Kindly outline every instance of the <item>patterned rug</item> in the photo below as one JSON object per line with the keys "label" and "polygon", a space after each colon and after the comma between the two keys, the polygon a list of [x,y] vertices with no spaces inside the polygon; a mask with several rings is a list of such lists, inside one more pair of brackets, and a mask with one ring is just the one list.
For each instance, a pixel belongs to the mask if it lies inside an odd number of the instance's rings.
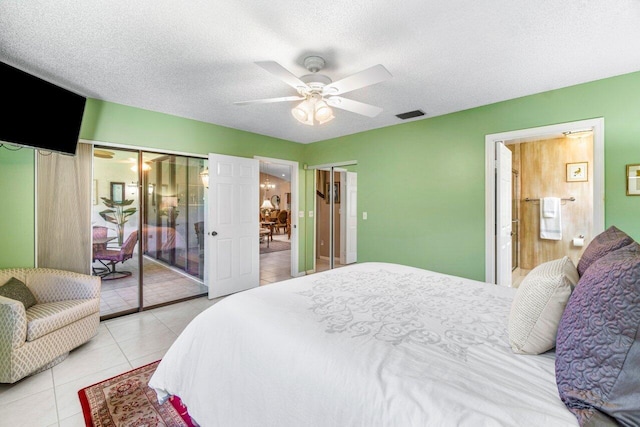
{"label": "patterned rug", "polygon": [[197,427],[196,423],[191,419],[185,407],[177,397],[173,397],[162,405],[158,404],[155,391],[147,385],[160,360],[152,363],[127,372],[82,389],[78,393],[85,420],[86,426],[91,427],[155,426],[178,427]]}
{"label": "patterned rug", "polygon": [[275,252],[289,250],[291,249],[291,245],[289,241],[282,241],[276,240],[269,242],[269,247],[267,247],[267,243],[265,239],[265,241],[260,243],[260,254]]}

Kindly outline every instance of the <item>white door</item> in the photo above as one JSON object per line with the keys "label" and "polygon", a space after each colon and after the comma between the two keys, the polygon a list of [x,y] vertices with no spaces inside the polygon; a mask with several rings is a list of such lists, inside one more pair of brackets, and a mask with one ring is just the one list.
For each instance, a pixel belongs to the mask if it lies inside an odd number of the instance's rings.
{"label": "white door", "polygon": [[353,172],[343,172],[341,175],[341,192],[342,196],[341,217],[341,237],[340,260],[341,264],[349,264],[357,262],[357,173]]}
{"label": "white door", "polygon": [[512,282],[512,238],[511,234],[512,230],[512,152],[501,142],[497,142],[496,147],[496,248],[496,271],[497,275],[496,280],[496,284],[510,287]]}
{"label": "white door", "polygon": [[207,214],[208,223],[205,237],[208,241],[205,247],[205,256],[208,261],[208,275],[209,298],[219,297],[259,286],[259,160],[214,154],[209,154],[209,188],[208,192],[209,206]]}

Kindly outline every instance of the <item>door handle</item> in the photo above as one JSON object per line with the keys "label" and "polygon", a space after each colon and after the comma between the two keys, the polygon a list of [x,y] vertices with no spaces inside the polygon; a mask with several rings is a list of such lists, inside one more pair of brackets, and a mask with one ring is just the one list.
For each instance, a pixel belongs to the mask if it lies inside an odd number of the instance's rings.
{"label": "door handle", "polygon": [[216,236],[218,233],[215,231],[211,231],[213,232],[209,233],[211,236]]}

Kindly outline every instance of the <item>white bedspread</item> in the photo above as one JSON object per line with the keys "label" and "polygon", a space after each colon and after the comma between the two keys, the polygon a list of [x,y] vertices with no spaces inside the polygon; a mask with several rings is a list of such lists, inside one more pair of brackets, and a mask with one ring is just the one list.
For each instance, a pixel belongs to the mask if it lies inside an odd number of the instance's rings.
{"label": "white bedspread", "polygon": [[363,263],[265,286],[228,297],[202,313],[186,328],[166,354],[150,382],[161,400],[175,394],[182,399],[194,419],[202,426],[531,426],[576,426],[576,420],[559,399],[555,382],[553,353],[538,356],[514,355],[508,345],[507,320],[514,289],[506,288],[405,266],[385,263]]}

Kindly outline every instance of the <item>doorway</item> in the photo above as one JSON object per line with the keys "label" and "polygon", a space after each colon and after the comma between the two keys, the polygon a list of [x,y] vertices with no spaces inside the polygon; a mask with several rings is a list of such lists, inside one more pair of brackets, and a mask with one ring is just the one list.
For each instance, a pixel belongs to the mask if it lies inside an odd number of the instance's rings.
{"label": "doorway", "polygon": [[[497,232],[504,228],[504,223],[508,221],[511,230],[512,213],[511,209],[506,214],[498,209],[500,205],[505,206],[504,200],[496,193],[496,184],[503,180],[503,173],[512,174],[512,169],[500,171],[496,157],[496,146],[506,144],[515,147],[524,143],[532,143],[535,152],[543,146],[542,141],[565,138],[573,132],[589,131],[593,138],[589,142],[592,158],[589,164],[591,179],[588,198],[592,201],[591,210],[587,215],[589,224],[577,224],[581,228],[588,228],[590,235],[582,234],[578,229],[569,227],[562,243],[543,241],[539,243],[537,223],[539,225],[540,198],[554,196],[566,199],[562,203],[572,203],[570,192],[576,192],[577,186],[568,180],[566,174],[571,160],[564,162],[561,167],[560,178],[545,179],[546,184],[539,188],[529,187],[526,192],[523,186],[523,170],[515,177],[520,181],[519,220],[518,256],[519,268],[525,269],[523,254],[524,247],[523,238],[525,220],[531,229],[528,233],[536,236],[527,252],[534,257],[534,266],[544,261],[545,257],[556,257],[576,255],[582,248],[573,246],[573,238],[582,235],[587,242],[595,235],[604,230],[604,119],[600,118],[490,135],[485,137],[485,162],[486,166],[485,181],[486,194],[485,201],[485,234],[486,238],[485,277],[486,282],[512,286],[512,261],[500,253]],[[544,160],[536,167],[548,169],[548,160]],[[519,161],[523,167],[534,166],[526,161]],[[546,185],[555,181],[560,187],[550,187]],[[514,253],[510,247],[508,258]],[[585,202],[586,197],[582,197],[581,203]],[[510,199],[507,206],[512,206]],[[508,191],[509,197],[514,193]]]}
{"label": "doorway", "polygon": [[260,199],[258,210],[261,231],[259,243],[260,251],[260,285],[265,285],[285,280],[298,276],[298,234],[297,230],[298,192],[298,163],[279,159],[256,157],[260,162]]}
{"label": "doorway", "polygon": [[314,171],[315,203],[314,211],[315,215],[314,230],[314,262],[313,271],[317,272],[332,269],[357,262],[357,173],[346,170],[343,166],[356,165],[354,162],[337,165],[325,165],[310,167]]}

